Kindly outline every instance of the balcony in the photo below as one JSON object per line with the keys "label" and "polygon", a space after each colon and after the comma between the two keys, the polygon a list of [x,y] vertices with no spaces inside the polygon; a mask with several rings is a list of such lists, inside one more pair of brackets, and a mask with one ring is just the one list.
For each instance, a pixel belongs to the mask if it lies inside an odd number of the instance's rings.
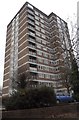
{"label": "balcony", "polygon": [[28,18],[31,18],[29,19],[34,20],[34,16],[33,16],[29,14],[28,13]]}
{"label": "balcony", "polygon": [[29,31],[29,35],[30,35],[34,37],[35,37],[35,33]]}
{"label": "balcony", "polygon": [[32,49],[36,49],[36,46],[29,44],[29,47]]}
{"label": "balcony", "polygon": [[34,15],[34,12],[32,10],[28,9],[28,13],[31,13],[29,14]]}
{"label": "balcony", "polygon": [[29,24],[28,29],[29,29],[35,32],[35,27],[34,27],[30,25]]}
{"label": "balcony", "polygon": [[32,62],[36,63],[36,60],[32,59],[29,59],[30,62]]}
{"label": "balcony", "polygon": [[29,67],[31,73],[32,72],[37,72],[37,68],[31,67]]}
{"label": "balcony", "polygon": [[30,20],[28,20],[28,23],[32,24],[30,25],[35,25],[34,21]]}
{"label": "balcony", "polygon": [[[29,47],[34,48],[36,48],[36,44],[29,41]],[[31,50],[30,50],[32,52],[36,52]]]}
{"label": "balcony", "polygon": [[28,41],[33,42],[31,43],[35,43],[35,39],[29,37]]}
{"label": "balcony", "polygon": [[30,56],[31,55],[35,55],[36,57],[36,52],[33,52],[29,51]]}

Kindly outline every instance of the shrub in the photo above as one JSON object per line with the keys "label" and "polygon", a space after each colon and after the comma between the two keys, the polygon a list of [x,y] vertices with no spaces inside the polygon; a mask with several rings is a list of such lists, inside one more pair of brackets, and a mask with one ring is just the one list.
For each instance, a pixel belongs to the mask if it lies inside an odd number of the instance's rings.
{"label": "shrub", "polygon": [[9,97],[4,100],[4,105],[8,111],[9,110],[22,109],[24,109],[37,108],[41,107],[45,107],[52,106],[56,104],[56,97],[53,89],[48,87],[41,87],[39,88],[35,88],[27,90],[25,95],[21,95],[19,92],[16,92]]}

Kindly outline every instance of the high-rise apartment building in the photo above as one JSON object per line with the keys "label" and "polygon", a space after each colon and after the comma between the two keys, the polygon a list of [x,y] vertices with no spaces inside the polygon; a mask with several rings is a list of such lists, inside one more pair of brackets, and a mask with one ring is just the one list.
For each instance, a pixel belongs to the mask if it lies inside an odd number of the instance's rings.
{"label": "high-rise apartment building", "polygon": [[69,54],[67,50],[65,49],[69,49],[70,45],[69,34],[68,30],[67,23],[55,14],[53,13],[52,13],[49,15],[47,15],[29,3],[27,1],[23,6],[11,21],[8,25],[7,28],[6,42],[5,55],[4,73],[3,88],[3,96],[5,96],[9,95],[12,89],[12,82],[10,78],[13,77],[14,77],[15,73],[18,74],[24,73],[25,72],[29,72],[31,75],[33,79],[33,81],[38,81],[39,85],[53,86],[55,92],[67,92],[67,90],[63,84],[62,84],[64,80],[65,80],[63,76],[65,72],[65,66],[69,65],[68,58],[66,61],[67,56],[69,56]]}

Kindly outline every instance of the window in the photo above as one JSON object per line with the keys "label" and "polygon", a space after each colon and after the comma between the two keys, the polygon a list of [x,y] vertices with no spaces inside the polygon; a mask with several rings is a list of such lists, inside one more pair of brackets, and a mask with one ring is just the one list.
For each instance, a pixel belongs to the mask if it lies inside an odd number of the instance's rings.
{"label": "window", "polygon": [[[51,60],[51,55],[49,53],[49,57]],[[49,50],[49,52],[50,52],[50,51]]]}
{"label": "window", "polygon": [[[48,22],[45,21],[45,22],[46,27],[50,27],[49,26]],[[43,23],[43,22],[42,21],[42,23]]]}
{"label": "window", "polygon": [[43,29],[41,29],[41,32],[45,33],[45,30]]}
{"label": "window", "polygon": [[43,66],[39,66],[41,65],[38,66],[39,70],[43,70],[44,69]]}
{"label": "window", "polygon": [[44,74],[40,73],[38,74],[39,76],[39,78],[44,78]]}
{"label": "window", "polygon": [[41,50],[41,45],[39,44],[37,44],[37,48],[40,48]]}
{"label": "window", "polygon": [[37,16],[34,17],[36,18],[34,19],[39,20],[39,17]]}
{"label": "window", "polygon": [[40,37],[40,32],[37,32],[36,30],[36,35]]}
{"label": "window", "polygon": [[15,45],[14,44],[14,41],[12,41],[11,46]]}
{"label": "window", "polygon": [[39,14],[36,10],[35,13],[36,15],[40,15]]}
{"label": "window", "polygon": [[47,71],[49,71],[49,67],[44,66],[44,70]]}
{"label": "window", "polygon": [[35,33],[34,33],[30,31],[29,30],[29,35],[30,35],[35,37]]}
{"label": "window", "polygon": [[40,14],[40,17],[43,18],[43,15]]}
{"label": "window", "polygon": [[46,45],[46,41],[42,40],[42,42],[45,46]]}
{"label": "window", "polygon": [[43,59],[38,58],[38,62],[43,63]]}
{"label": "window", "polygon": [[36,26],[35,25],[36,30],[40,31],[40,27]]}
{"label": "window", "polygon": [[14,40],[14,34],[12,37],[12,40]]}
{"label": "window", "polygon": [[41,43],[41,39],[38,37],[36,37],[36,41],[40,43]]}
{"label": "window", "polygon": [[56,79],[60,79],[61,77],[61,75],[59,73],[56,77]]}
{"label": "window", "polygon": [[28,17],[33,20],[34,20],[34,16],[28,14]]}
{"label": "window", "polygon": [[42,19],[39,20],[43,23],[44,23],[44,20]]}
{"label": "window", "polygon": [[48,20],[48,18],[44,16],[44,19],[47,20]]}
{"label": "window", "polygon": [[28,12],[33,15],[34,15],[34,12],[32,10],[28,9]]}
{"label": "window", "polygon": [[62,29],[60,24],[58,24],[59,29]]}
{"label": "window", "polygon": [[49,79],[50,77],[50,75],[46,74],[45,73],[45,78]]}
{"label": "window", "polygon": [[45,26],[45,30],[49,30],[48,26]]}
{"label": "window", "polygon": [[41,24],[41,27],[44,28],[44,26],[45,25]]}
{"label": "window", "polygon": [[15,19],[13,19],[12,24],[13,27],[15,23]]}
{"label": "window", "polygon": [[41,34],[43,35],[41,35],[43,39],[44,38],[45,40],[45,35]]}
{"label": "window", "polygon": [[31,7],[29,8],[33,9],[33,6],[29,4],[28,3],[28,7]]}
{"label": "window", "polygon": [[35,20],[35,24],[38,25],[39,25],[39,22]]}
{"label": "window", "polygon": [[31,20],[29,19],[28,18],[28,22],[33,25],[35,25],[34,21]]}
{"label": "window", "polygon": [[43,50],[47,51],[47,48],[43,46]]}
{"label": "window", "polygon": [[39,55],[42,55],[42,51],[37,51],[38,56]]}
{"label": "window", "polygon": [[47,59],[46,61],[44,58],[44,63],[47,64],[49,63]]}
{"label": "window", "polygon": [[48,57],[48,54],[44,53],[43,54],[44,57]]}

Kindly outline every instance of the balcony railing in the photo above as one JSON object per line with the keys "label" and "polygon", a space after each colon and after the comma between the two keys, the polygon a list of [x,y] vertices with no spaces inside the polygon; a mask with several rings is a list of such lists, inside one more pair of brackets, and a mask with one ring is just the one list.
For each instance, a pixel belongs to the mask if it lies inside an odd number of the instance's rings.
{"label": "balcony railing", "polygon": [[36,60],[30,59],[29,58],[29,62],[37,63],[36,62]]}
{"label": "balcony railing", "polygon": [[30,15],[28,15],[28,18],[32,19],[33,21],[34,19],[34,17]]}
{"label": "balcony railing", "polygon": [[35,37],[35,33],[29,32],[29,35],[33,36],[34,37]]}
{"label": "balcony railing", "polygon": [[34,48],[36,48],[36,46],[29,44],[29,47]]}
{"label": "balcony railing", "polygon": [[33,16],[34,14],[34,12],[28,9],[28,13],[32,14]]}
{"label": "balcony railing", "polygon": [[28,29],[32,29],[30,30],[35,31],[35,28],[29,25],[28,28]]}
{"label": "balcony railing", "polygon": [[37,68],[31,67],[30,66],[30,71],[33,72],[37,72]]}
{"label": "balcony railing", "polygon": [[35,43],[35,39],[29,38],[28,41],[30,41],[34,43]]}
{"label": "balcony railing", "polygon": [[36,52],[30,52],[29,50],[29,54],[34,55],[36,55]]}
{"label": "balcony railing", "polygon": [[30,25],[35,25],[35,23],[33,21],[29,20],[28,19],[28,23],[32,24]]}

